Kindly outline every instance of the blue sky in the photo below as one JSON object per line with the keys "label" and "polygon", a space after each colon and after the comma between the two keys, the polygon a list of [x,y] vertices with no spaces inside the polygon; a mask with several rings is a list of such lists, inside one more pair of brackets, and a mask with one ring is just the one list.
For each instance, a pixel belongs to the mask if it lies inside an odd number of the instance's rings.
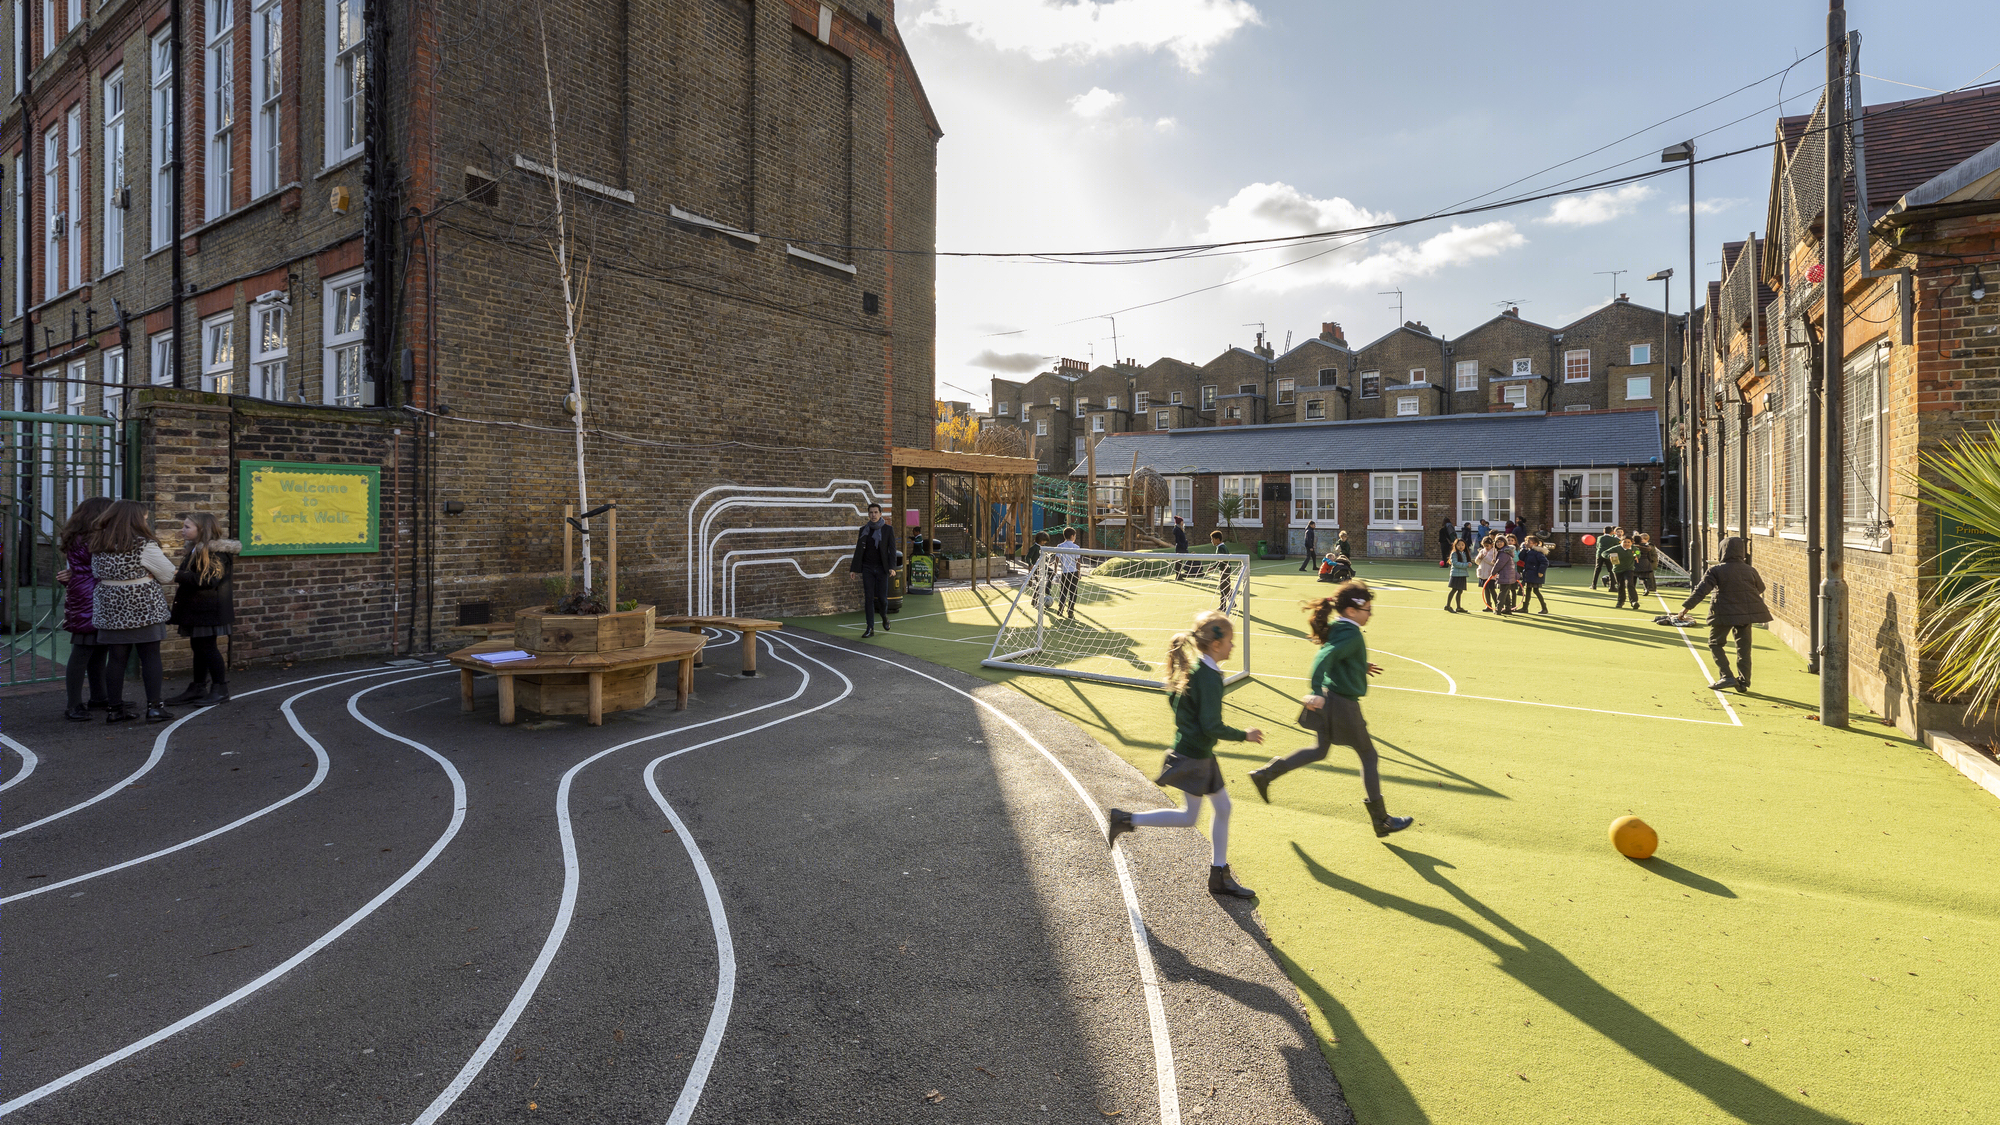
{"label": "blue sky", "polygon": [[[1423,216],[1530,176],[1493,199],[1658,168],[1658,150],[1694,134],[1702,156],[1768,141],[1781,95],[1788,113],[1808,113],[1825,76],[1816,56],[1776,78],[1667,124],[1646,127],[1786,68],[1824,42],[1825,0],[1681,4],[1373,2],[1289,3],[1276,0],[901,0],[896,17],[946,133],[939,150],[938,243],[940,250],[1067,250],[1160,245],[1284,234]],[[1046,369],[1049,356],[1111,360],[1112,323],[1088,318],[1228,281],[1222,289],[1117,314],[1118,351],[1146,362],[1167,354],[1200,364],[1230,345],[1250,345],[1262,321],[1280,349],[1338,320],[1357,347],[1398,324],[1393,288],[1403,290],[1404,316],[1456,336],[1517,301],[1524,318],[1560,326],[1622,292],[1657,308],[1662,286],[1645,275],[1674,267],[1673,311],[1686,307],[1685,172],[1639,186],[1417,225],[1290,265],[1320,247],[1137,265],[1085,265],[941,259],[938,274],[938,395],[983,402],[990,377]],[[1863,0],[1848,4],[1849,26],[1863,33],[1862,66],[1870,105],[2000,78],[2000,11],[1990,0],[1936,0],[1919,5]],[[1761,229],[1771,155],[1760,151],[1697,169],[1699,281],[1717,277],[1718,244]],[[1532,175],[1609,143],[1604,152]]]}

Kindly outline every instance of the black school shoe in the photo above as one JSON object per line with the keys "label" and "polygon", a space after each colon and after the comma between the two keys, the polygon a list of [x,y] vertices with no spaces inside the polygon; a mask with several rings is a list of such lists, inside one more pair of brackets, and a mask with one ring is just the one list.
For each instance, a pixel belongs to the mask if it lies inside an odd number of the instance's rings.
{"label": "black school shoe", "polygon": [[1230,871],[1229,865],[1210,866],[1208,889],[1212,894],[1248,899],[1255,897],[1255,892],[1235,881]]}
{"label": "black school shoe", "polygon": [[90,708],[86,706],[67,707],[65,717],[68,721],[77,722],[86,722],[92,719]]}
{"label": "black school shoe", "polygon": [[162,723],[172,721],[174,717],[161,703],[149,703],[145,709],[144,722],[148,724]]}

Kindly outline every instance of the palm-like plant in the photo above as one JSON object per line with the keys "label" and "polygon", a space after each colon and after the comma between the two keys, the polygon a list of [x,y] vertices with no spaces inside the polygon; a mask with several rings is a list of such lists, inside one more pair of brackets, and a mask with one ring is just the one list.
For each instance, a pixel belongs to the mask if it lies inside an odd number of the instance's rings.
{"label": "palm-like plant", "polygon": [[1941,570],[1948,570],[1932,594],[1934,604],[1918,632],[1922,653],[1938,662],[1933,692],[1940,697],[1964,695],[1971,716],[1991,711],[2000,696],[2000,425],[1989,424],[1985,434],[1969,434],[1919,457],[1920,474],[1915,480],[1918,502],[1981,540],[1954,558],[1939,557]]}
{"label": "palm-like plant", "polygon": [[1211,503],[1218,516],[1218,526],[1224,528],[1227,536],[1227,529],[1243,514],[1244,500],[1240,494],[1232,492],[1223,492]]}

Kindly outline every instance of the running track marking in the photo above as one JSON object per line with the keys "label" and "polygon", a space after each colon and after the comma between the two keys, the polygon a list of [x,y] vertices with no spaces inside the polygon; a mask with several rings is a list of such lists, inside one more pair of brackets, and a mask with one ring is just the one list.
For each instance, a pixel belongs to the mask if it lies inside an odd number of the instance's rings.
{"label": "running track marking", "polygon": [[[0,833],[0,839],[5,839],[67,816],[107,799],[148,773],[162,760],[171,734],[183,724],[214,708],[207,707],[186,713],[164,728],[156,738],[152,752],[139,769],[97,795],[70,807],[22,826]],[[303,683],[343,676],[355,676],[351,670],[307,677],[237,694],[233,698],[238,699]],[[398,668],[365,673],[360,677],[393,674],[407,670]]]}
{"label": "running track marking", "polygon": [[[1127,910],[1127,918],[1142,984],[1153,1045],[1161,1125],[1180,1125],[1176,1070],[1158,977],[1144,922],[1121,845],[1110,851]],[[1049,762],[1069,784],[1087,810],[1101,835],[1107,828],[1102,812],[1075,776],[1046,747],[1010,715],[985,700],[925,672],[871,653],[802,636],[789,638],[817,644],[883,663],[929,680],[986,709],[1010,727]]]}
{"label": "running track marking", "polygon": [[[1691,639],[1682,626],[1676,625],[1676,630],[1680,634],[1703,677],[1707,678],[1710,672]],[[1733,725],[1741,728],[1743,724],[1722,692],[1716,689],[1711,689],[1716,698],[1730,718]],[[1665,601],[1664,596],[1656,593],[1656,597],[1659,601],[1664,612],[1671,616],[1674,612]]]}
{"label": "running track marking", "polygon": [[[535,962],[500,1018],[455,1077],[412,1124],[431,1125],[450,1108],[476,1078],[520,1018],[549,969],[570,925],[580,884],[580,871],[569,813],[569,794],[574,779],[584,768],[620,749],[728,721],[797,700],[811,684],[809,671],[778,656],[775,648],[766,646],[772,658],[801,672],[801,685],[787,698],[710,720],[634,739],[602,750],[571,767],[561,778],[556,799],[557,818],[564,868],[564,884],[556,919]],[[690,836],[683,831],[680,838],[697,860],[696,865],[717,931],[719,960],[729,992],[719,992],[704,1038],[671,1120],[677,1124],[686,1121],[699,1098],[733,1001],[734,961],[717,890]],[[681,754],[744,736],[819,711],[846,698],[853,690],[852,682],[840,677],[848,685],[839,696],[820,705],[738,732],[682,749]],[[839,677],[841,673],[821,663]]]}
{"label": "running track marking", "polygon": [[[203,834],[154,852],[77,876],[0,898],[0,906],[103,876],[165,856],[207,841],[254,821],[309,794],[319,787],[330,774],[330,759],[323,746],[306,731],[292,710],[293,703],[307,695],[348,684],[367,677],[363,675],[305,690],[286,699],[281,705],[281,710],[292,729],[311,748],[318,765],[311,780],[300,789],[257,811]],[[428,675],[443,675],[447,672],[435,672]]]}
{"label": "running track marking", "polygon": [[0,744],[12,749],[21,756],[23,763],[21,770],[5,782],[0,784],[0,792],[12,787],[24,780],[34,772],[38,763],[38,756],[26,746],[6,735],[0,733]]}
{"label": "running track marking", "polygon": [[[363,717],[361,722],[431,757],[447,772],[453,786],[453,812],[450,824],[424,855],[398,879],[332,929],[282,963],[198,1011],[123,1048],[0,1105],[0,1117],[13,1112],[118,1063],[193,1026],[230,1007],[277,980],[345,934],[395,896],[431,864],[458,833],[466,814],[466,789],[460,773],[446,758],[421,743],[390,734]],[[425,677],[416,676],[371,686],[349,696],[348,711],[360,718],[355,705],[359,697],[375,690]]]}
{"label": "running track marking", "polygon": [[[1440,692],[1375,683],[1371,688],[1460,699],[1496,702],[1631,717],[1706,725],[1729,726],[1733,724],[1718,721],[1666,715],[1647,714],[1507,698],[1470,695],[1454,692]],[[1255,673],[1253,680],[1275,679],[1307,682],[1307,677],[1290,676],[1272,673]]]}

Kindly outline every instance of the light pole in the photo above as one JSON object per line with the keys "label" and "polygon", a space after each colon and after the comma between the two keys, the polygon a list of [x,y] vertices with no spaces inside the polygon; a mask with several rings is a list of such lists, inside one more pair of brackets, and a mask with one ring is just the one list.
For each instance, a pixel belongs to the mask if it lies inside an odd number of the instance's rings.
{"label": "light pole", "polygon": [[[1684,374],[1691,364],[1693,353],[1693,312],[1697,306],[1696,291],[1696,240],[1695,145],[1691,139],[1662,150],[1661,157],[1663,163],[1686,161],[1688,174],[1687,217],[1688,221],[1688,272],[1686,276],[1689,295],[1682,361]],[[1688,533],[1684,556],[1690,573],[1700,571],[1705,554],[1702,533]],[[1693,501],[1698,505],[1706,499],[1701,493],[1705,485],[1705,464],[1698,453],[1687,475],[1694,476],[1694,470],[1700,470],[1702,485],[1694,489]],[[1699,415],[1699,394],[1686,395],[1691,406],[1690,431]],[[1692,527],[1695,519],[1705,520],[1705,515],[1698,506],[1693,506],[1690,518],[1683,527]],[[1691,435],[1689,448],[1694,451],[1696,447]]]}
{"label": "light pole", "polygon": [[[1671,326],[1670,308],[1672,267],[1648,275],[1646,280],[1663,282],[1663,319],[1661,343],[1661,381],[1665,392],[1662,400],[1670,410],[1675,401],[1669,354]],[[1668,452],[1666,413],[1663,409],[1661,421],[1663,457],[1672,457],[1667,466],[1674,467],[1682,465],[1681,458]],[[1676,507],[1680,514],[1681,536],[1684,540],[1686,532],[1685,505],[1685,481],[1677,488]],[[1665,537],[1666,507],[1663,502],[1661,517],[1663,540]],[[1662,480],[1667,479],[1663,471]]]}

